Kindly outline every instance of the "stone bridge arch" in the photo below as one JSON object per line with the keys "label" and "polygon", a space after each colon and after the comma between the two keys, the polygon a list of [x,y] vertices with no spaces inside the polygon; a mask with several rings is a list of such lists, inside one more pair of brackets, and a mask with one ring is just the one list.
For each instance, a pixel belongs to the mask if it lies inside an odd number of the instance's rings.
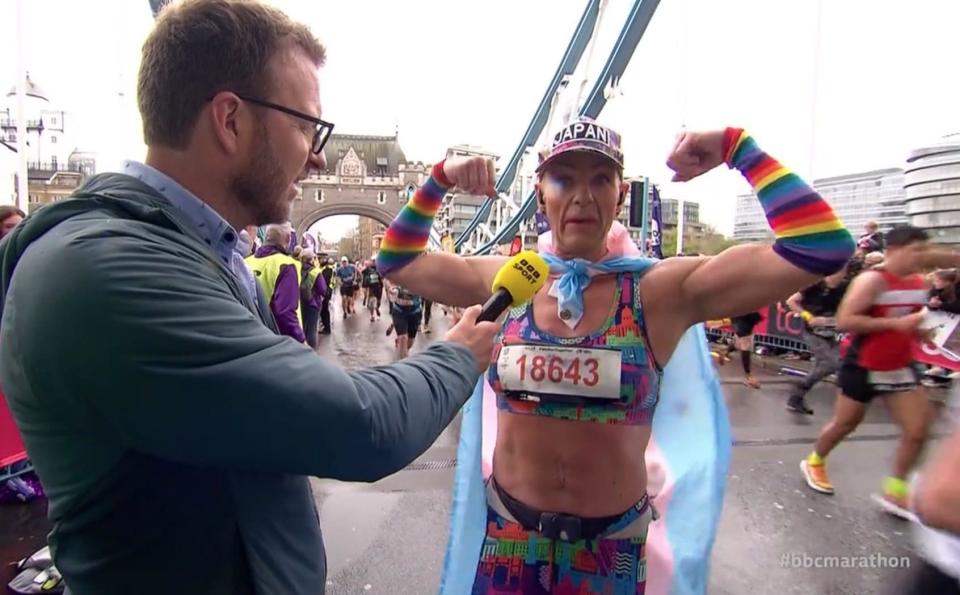
{"label": "stone bridge arch", "polygon": [[399,210],[399,208],[392,211],[380,206],[360,204],[342,203],[332,203],[319,206],[308,212],[303,213],[295,219],[291,218],[291,225],[296,229],[297,237],[301,237],[313,224],[322,219],[338,215],[355,215],[372,219],[385,226],[389,226]]}
{"label": "stone bridge arch", "polygon": [[301,195],[292,203],[289,221],[300,238],[317,220],[336,215],[356,215],[368,218],[386,226],[390,224],[415,190],[429,176],[430,164],[408,162],[399,145],[397,136],[374,136],[333,134],[324,150],[327,160],[327,168],[313,173],[301,182]]}

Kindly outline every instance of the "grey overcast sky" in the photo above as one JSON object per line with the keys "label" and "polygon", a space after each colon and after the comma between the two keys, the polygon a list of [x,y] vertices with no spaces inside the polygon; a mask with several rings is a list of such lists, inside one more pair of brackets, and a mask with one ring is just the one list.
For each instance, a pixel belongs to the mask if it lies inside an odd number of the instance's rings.
{"label": "grey overcast sky", "polygon": [[[703,128],[739,125],[751,130],[763,148],[809,178],[901,165],[911,147],[960,129],[960,79],[955,74],[960,48],[960,1],[943,0],[663,0],[623,77],[622,92],[600,117],[624,135],[628,175],[647,175],[663,185],[664,195],[700,201],[702,219],[728,233],[732,230],[735,195],[749,189],[737,174],[720,170],[686,185],[668,184],[669,172],[662,163],[679,127]],[[324,117],[335,122],[341,133],[391,134],[397,126],[407,158],[433,163],[451,144],[477,144],[509,157],[526,127],[582,12],[584,0],[351,0],[271,0],[293,17],[307,23],[328,47],[328,65],[320,72]],[[100,154],[100,169],[116,167],[122,157],[142,158],[143,150],[135,104],[135,82],[141,44],[153,21],[146,0],[28,0],[25,31],[28,69],[59,109],[69,111],[75,145]],[[15,79],[14,0],[0,0],[0,79],[8,89]],[[592,64],[593,72],[600,70],[633,0],[608,0]]]}

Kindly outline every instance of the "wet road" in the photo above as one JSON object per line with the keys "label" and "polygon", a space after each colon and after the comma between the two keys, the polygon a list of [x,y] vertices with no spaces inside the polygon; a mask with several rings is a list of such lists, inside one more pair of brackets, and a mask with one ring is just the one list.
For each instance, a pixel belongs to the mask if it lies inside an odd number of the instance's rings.
{"label": "wet road", "polygon": [[[733,425],[735,442],[723,515],[713,554],[709,593],[723,595],[747,593],[758,595],[895,593],[904,571],[890,566],[916,563],[908,524],[881,514],[870,501],[891,461],[897,432],[882,406],[873,407],[858,432],[831,456],[831,474],[838,493],[832,497],[813,493],[803,483],[798,467],[832,408],[834,386],[822,384],[808,397],[817,414],[806,418],[785,412],[786,377],[777,376],[772,361],[756,371],[764,383],[760,390],[747,389],[739,381],[739,362],[735,360],[720,370]],[[380,594],[395,595],[428,595],[436,593],[446,541],[458,425],[457,421],[409,468],[374,484],[358,484],[316,479],[312,482],[327,546],[329,573],[327,591],[330,595]],[[364,314],[343,320],[338,309],[334,314],[334,334],[321,337],[320,353],[350,369],[393,362],[393,339],[385,336],[388,318],[371,323]],[[47,529],[43,504],[0,508],[0,562],[7,563],[35,549]],[[449,323],[438,306],[434,306],[433,333],[420,338],[414,350],[442,337]],[[839,556],[857,568],[813,568],[813,556]]]}
{"label": "wet road", "polygon": [[[755,371],[764,382],[759,391],[742,386],[737,359],[720,370],[733,425],[735,442],[723,516],[713,554],[709,593],[723,595],[747,593],[758,595],[894,593],[905,572],[900,566],[916,564],[909,524],[879,512],[870,499],[888,469],[898,432],[881,405],[873,407],[858,432],[831,455],[831,475],[838,493],[831,497],[814,493],[805,486],[798,467],[831,412],[835,390],[832,384],[820,385],[807,397],[816,414],[811,417],[793,415],[783,408],[790,377],[777,375],[779,361],[769,360]],[[327,592],[333,595],[376,593],[395,595],[421,595],[436,593],[445,548],[457,436],[456,421],[411,468],[370,486],[313,480],[327,544],[330,572]],[[348,320],[335,319],[335,334],[324,339],[320,352],[350,367],[392,362],[392,341],[385,338],[386,319],[371,324],[366,318],[355,317]],[[435,305],[432,340],[441,338],[448,322]],[[814,568],[813,556],[840,556],[827,564],[844,564],[846,568]]]}

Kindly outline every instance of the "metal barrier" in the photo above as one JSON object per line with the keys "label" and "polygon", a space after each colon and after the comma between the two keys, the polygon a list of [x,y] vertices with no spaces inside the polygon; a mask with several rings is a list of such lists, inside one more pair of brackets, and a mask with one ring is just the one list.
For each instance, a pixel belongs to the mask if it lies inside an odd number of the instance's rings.
{"label": "metal barrier", "polygon": [[[778,349],[782,349],[802,353],[811,353],[805,342],[770,335],[760,334],[754,336],[754,344],[760,346]],[[708,329],[704,329],[709,340],[716,342],[725,339],[733,339],[733,333],[719,329]]]}
{"label": "metal barrier", "polygon": [[755,335],[755,344],[772,348],[781,349],[803,353],[809,353],[809,349],[805,342],[768,335]]}
{"label": "metal barrier", "polygon": [[0,484],[8,480],[19,476],[34,470],[32,463],[28,461],[24,466],[22,461],[19,463],[0,467]]}

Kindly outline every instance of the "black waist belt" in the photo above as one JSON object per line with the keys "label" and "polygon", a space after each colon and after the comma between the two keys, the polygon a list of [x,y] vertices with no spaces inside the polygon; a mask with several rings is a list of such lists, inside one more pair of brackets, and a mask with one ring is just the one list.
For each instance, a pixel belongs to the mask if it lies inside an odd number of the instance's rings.
{"label": "black waist belt", "polygon": [[581,540],[591,540],[595,539],[605,532],[609,527],[621,519],[625,513],[606,517],[585,518],[572,515],[540,511],[529,506],[515,499],[504,490],[491,478],[494,487],[504,506],[524,529],[538,532],[548,539],[557,539],[567,542],[575,542]]}

